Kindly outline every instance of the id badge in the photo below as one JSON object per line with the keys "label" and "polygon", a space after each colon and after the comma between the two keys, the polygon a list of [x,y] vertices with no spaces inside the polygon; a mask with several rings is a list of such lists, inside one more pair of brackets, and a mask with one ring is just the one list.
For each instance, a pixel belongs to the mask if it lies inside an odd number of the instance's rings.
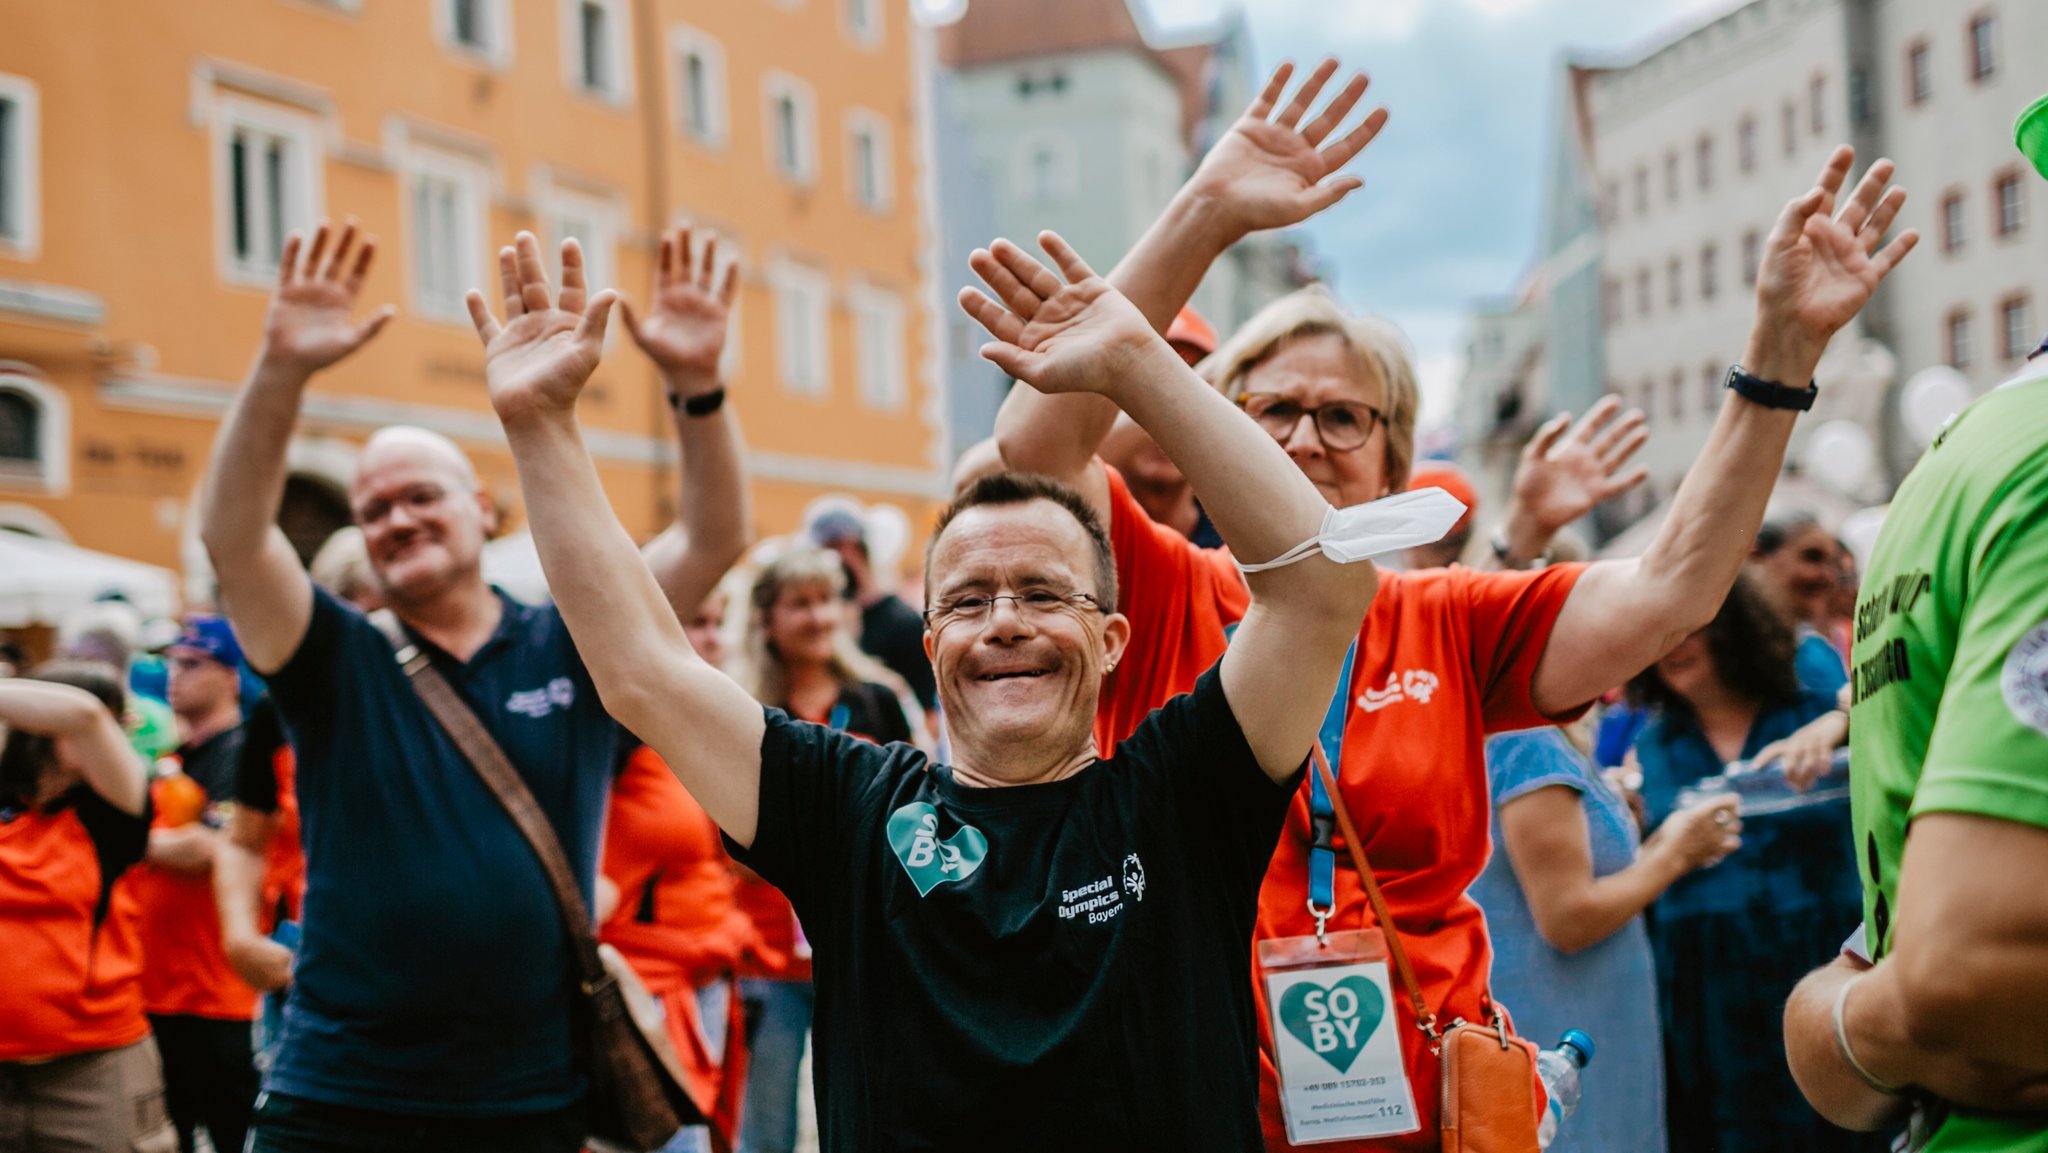
{"label": "id badge", "polygon": [[1257,953],[1265,988],[1282,1109],[1289,1142],[1296,1145],[1406,1134],[1421,1128],[1399,1042],[1385,941],[1378,928],[1262,941]]}

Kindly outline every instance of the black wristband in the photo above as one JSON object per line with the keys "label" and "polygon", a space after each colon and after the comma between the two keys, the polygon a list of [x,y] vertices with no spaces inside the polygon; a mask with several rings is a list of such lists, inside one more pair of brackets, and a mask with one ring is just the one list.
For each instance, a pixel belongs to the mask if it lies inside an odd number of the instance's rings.
{"label": "black wristband", "polygon": [[686,415],[692,417],[701,417],[710,415],[718,411],[723,405],[726,398],[726,389],[722,385],[710,391],[685,398],[672,391],[668,393],[667,400],[671,409],[678,409]]}
{"label": "black wristband", "polygon": [[1726,387],[1745,399],[1763,406],[1782,410],[1809,411],[1818,395],[1817,385],[1810,381],[1805,388],[1790,387],[1761,379],[1747,372],[1739,364],[1730,367],[1725,383]]}

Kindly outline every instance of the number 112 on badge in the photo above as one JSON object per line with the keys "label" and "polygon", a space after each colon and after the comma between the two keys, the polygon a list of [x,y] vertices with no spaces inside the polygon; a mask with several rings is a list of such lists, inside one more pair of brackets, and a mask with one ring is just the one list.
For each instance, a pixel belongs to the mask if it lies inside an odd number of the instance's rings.
{"label": "number 112 on badge", "polygon": [[1420,1128],[1398,1040],[1384,942],[1377,930],[1261,941],[1259,955],[1289,1143],[1296,1145],[1410,1133]]}

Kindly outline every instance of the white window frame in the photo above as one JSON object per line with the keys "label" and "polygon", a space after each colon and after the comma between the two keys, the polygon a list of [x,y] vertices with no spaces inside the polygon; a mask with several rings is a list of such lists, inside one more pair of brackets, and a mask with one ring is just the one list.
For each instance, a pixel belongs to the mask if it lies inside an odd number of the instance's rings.
{"label": "white window frame", "polygon": [[886,36],[885,15],[887,5],[884,0],[838,0],[841,27],[848,39],[857,45],[868,48],[876,48],[882,44]]}
{"label": "white window frame", "polygon": [[908,360],[905,341],[906,311],[899,295],[872,284],[856,283],[848,288],[848,306],[853,318],[854,360],[860,400],[869,408],[891,412],[900,411],[908,404]]}
{"label": "white window frame", "polygon": [[[676,86],[675,113],[678,132],[708,147],[723,148],[729,141],[730,123],[724,48],[719,41],[698,29],[685,25],[676,25],[669,31],[670,63]],[[687,61],[693,56],[702,61],[705,80],[704,123],[702,132],[694,121],[696,109],[687,82]]]}
{"label": "white window frame", "polygon": [[[631,17],[626,0],[561,0],[560,13],[565,81],[572,92],[621,108],[630,105],[634,88]],[[606,9],[606,24],[611,33],[604,49],[606,63],[612,73],[609,87],[593,87],[585,83],[584,52],[581,15],[586,1]]]}
{"label": "white window frame", "polygon": [[0,73],[0,98],[15,106],[18,122],[15,140],[16,152],[3,169],[13,180],[13,186],[6,190],[20,217],[11,231],[0,231],[0,252],[24,259],[36,258],[40,250],[40,113],[39,90],[34,81],[22,76]]}
{"label": "white window frame", "polygon": [[774,301],[778,379],[786,391],[801,396],[824,398],[831,392],[831,349],[830,332],[832,297],[830,274],[818,268],[784,257],[776,259],[771,269]]}
{"label": "white window frame", "polygon": [[36,468],[25,471],[0,470],[0,489],[32,491],[61,496],[68,490],[70,457],[70,415],[68,401],[63,392],[41,379],[22,373],[0,371],[0,392],[12,392],[25,396],[39,411]]}
{"label": "white window frame", "polygon": [[[1019,142],[1015,159],[1017,174],[1017,183],[1030,203],[1040,205],[1061,203],[1075,196],[1077,184],[1075,144],[1066,135],[1052,130],[1041,130],[1029,134]],[[1035,160],[1042,152],[1051,155],[1054,161],[1053,187],[1039,188],[1035,170]]]}
{"label": "white window frame", "polygon": [[[422,317],[467,327],[471,322],[463,299],[469,288],[495,283],[495,275],[487,277],[486,260],[490,178],[479,160],[417,145],[405,158],[402,206],[406,240],[408,293],[412,309]],[[452,283],[445,286],[446,295],[437,295],[421,278],[426,245],[418,209],[419,183],[425,179],[453,184],[456,194],[454,204],[458,217],[452,235]]]}
{"label": "white window frame", "polygon": [[282,219],[257,219],[252,226],[258,234],[251,239],[259,248],[272,233],[280,252],[285,236],[294,229],[309,231],[324,212],[324,156],[322,132],[313,117],[272,104],[258,102],[223,93],[216,98],[213,149],[217,265],[224,280],[266,289],[276,282],[278,266],[265,258],[246,259],[235,251],[235,195],[231,145],[236,131],[248,131],[285,140],[291,148],[286,158],[285,185],[281,195]]}
{"label": "white window frame", "polygon": [[[550,183],[542,185],[539,197],[541,239],[554,284],[561,284],[560,249],[562,241],[572,235],[581,243],[584,255],[587,288],[593,293],[606,288],[618,288],[618,255],[624,211],[618,197],[566,188]],[[572,233],[567,226],[572,222],[580,222],[582,227]]]}
{"label": "white window frame", "polygon": [[476,0],[485,41],[481,44],[470,44],[457,39],[454,14],[456,0],[434,0],[434,17],[436,38],[444,49],[457,56],[483,62],[500,71],[510,66],[513,56],[513,17],[510,0]]}
{"label": "white window frame", "polygon": [[[810,84],[795,76],[778,70],[771,70],[763,76],[764,140],[770,167],[787,180],[804,185],[815,183],[818,171],[818,132],[815,94]],[[780,131],[779,104],[785,98],[790,99],[794,115],[794,170],[786,162]]]}
{"label": "white window frame", "polygon": [[[845,115],[847,146],[846,172],[849,196],[857,206],[875,213],[888,213],[895,204],[892,125],[879,113],[863,108],[852,108]],[[874,187],[871,197],[862,187],[860,159],[863,136],[872,148]]]}
{"label": "white window frame", "polygon": [[2034,348],[2036,339],[2031,314],[2031,298],[2022,294],[2004,298],[1999,304],[2000,338],[2000,358],[2011,361],[2024,360]]}

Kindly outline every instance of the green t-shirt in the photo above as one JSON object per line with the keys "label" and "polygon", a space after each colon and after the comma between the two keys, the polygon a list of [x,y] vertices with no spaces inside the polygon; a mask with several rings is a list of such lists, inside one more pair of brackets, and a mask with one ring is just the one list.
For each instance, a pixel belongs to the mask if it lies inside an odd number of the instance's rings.
{"label": "green t-shirt", "polygon": [[[1899,870],[1909,821],[1929,812],[1970,813],[2048,828],[2048,549],[2048,358],[1969,407],[1931,446],[1896,494],[1871,558],[1858,603],[1851,665],[1854,821],[1864,888],[1867,942],[1875,959],[1890,951]],[[2048,1127],[1958,1112],[1945,1119],[1926,1148],[1943,1151],[2048,1151]]]}

